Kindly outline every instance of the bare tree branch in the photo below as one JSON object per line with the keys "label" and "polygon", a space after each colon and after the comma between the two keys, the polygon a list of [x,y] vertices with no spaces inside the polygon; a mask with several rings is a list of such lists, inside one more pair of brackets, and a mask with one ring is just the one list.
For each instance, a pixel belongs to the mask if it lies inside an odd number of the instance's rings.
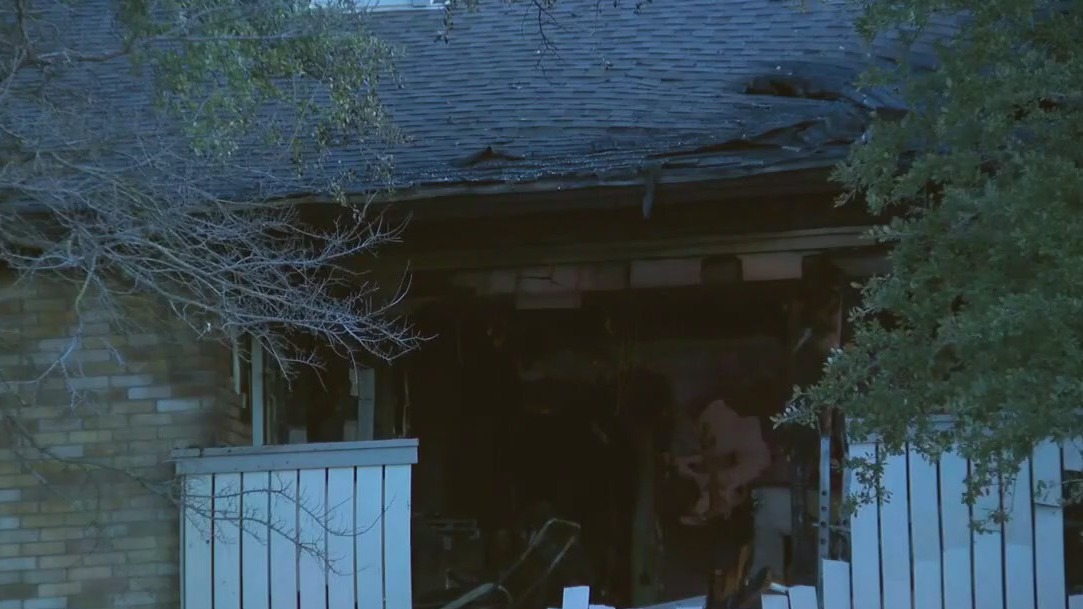
{"label": "bare tree branch", "polygon": [[[92,6],[60,0],[14,0],[0,6],[0,271],[14,271],[16,285],[0,287],[0,307],[26,286],[60,285],[71,310],[56,312],[55,335],[27,334],[22,327],[0,327],[0,356],[16,363],[0,367],[0,456],[40,483],[43,495],[104,532],[117,508],[116,484],[137,489],[141,497],[200,511],[163,464],[71,452],[40,428],[54,411],[77,419],[80,431],[110,417],[116,395],[95,388],[85,366],[127,368],[127,346],[166,327],[186,330],[178,346],[214,342],[229,346],[250,335],[287,374],[297,365],[321,366],[312,345],[329,346],[345,360],[390,359],[415,347],[421,338],[394,311],[403,291],[378,290],[363,268],[379,248],[399,240],[403,228],[365,205],[346,202],[349,188],[382,183],[392,163],[381,146],[398,138],[377,96],[381,81],[392,76],[393,49],[366,31],[364,13],[348,0],[313,8],[307,0],[117,0]],[[242,507],[230,513],[228,494],[212,499],[204,515],[250,522]],[[357,535],[326,521],[328,506],[311,507],[300,497],[298,505],[332,534]],[[324,197],[329,203],[316,211],[287,205],[284,198],[301,194]],[[324,549],[295,537],[302,549],[323,557]],[[110,362],[88,359],[92,353],[106,353]],[[270,532],[286,533],[274,523],[265,523]]]}

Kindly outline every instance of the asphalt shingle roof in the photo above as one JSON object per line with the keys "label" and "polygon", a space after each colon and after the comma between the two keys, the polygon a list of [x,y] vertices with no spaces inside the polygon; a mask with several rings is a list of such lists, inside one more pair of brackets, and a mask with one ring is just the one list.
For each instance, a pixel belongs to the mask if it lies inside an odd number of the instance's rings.
{"label": "asphalt shingle roof", "polygon": [[[459,12],[447,43],[438,39],[444,18],[442,10],[387,11],[372,15],[372,29],[406,50],[398,65],[401,87],[388,86],[382,96],[408,141],[392,149],[396,183],[401,187],[530,182],[573,177],[603,180],[632,177],[649,168],[675,168],[722,177],[800,164],[830,163],[864,132],[869,108],[900,107],[890,96],[866,97],[852,88],[853,78],[871,61],[889,61],[901,51],[890,41],[868,47],[855,35],[850,0],[657,0],[637,6],[630,0],[559,0],[539,28],[538,8],[531,2],[483,2],[478,12]],[[155,121],[147,110],[150,97],[128,67],[115,63],[94,65],[82,90],[97,89],[101,118]],[[75,8],[86,36],[114,36],[111,13],[86,7],[112,1],[98,0]],[[231,187],[279,196],[306,193],[302,182],[269,190],[239,175],[228,176]],[[289,172],[282,159],[251,150],[252,176]],[[346,150],[336,152],[332,162],[361,165],[361,156]],[[78,116],[78,121],[94,122],[94,116]]]}
{"label": "asphalt shingle roof", "polygon": [[[790,0],[656,0],[636,7],[631,1],[560,0],[539,26],[538,10],[531,2],[483,4],[478,12],[458,14],[447,45],[434,39],[442,18],[440,11],[385,13],[374,19],[374,30],[407,48],[399,66],[405,87],[385,95],[397,123],[412,139],[394,153],[398,181],[405,185],[463,182],[523,182],[576,175],[607,176],[634,173],[655,164],[722,169],[838,156],[838,148],[854,141],[863,132],[868,108],[899,105],[895,100],[863,98],[850,84],[869,60],[884,60],[899,52],[888,43],[868,48],[854,32],[849,0],[818,2]],[[750,84],[765,85],[780,77],[806,82],[805,98],[748,93]]]}

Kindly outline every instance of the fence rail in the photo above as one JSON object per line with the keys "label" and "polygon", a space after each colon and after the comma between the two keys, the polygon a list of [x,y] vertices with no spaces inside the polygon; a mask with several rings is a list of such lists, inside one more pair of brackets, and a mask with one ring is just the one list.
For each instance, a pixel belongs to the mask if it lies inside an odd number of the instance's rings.
{"label": "fence rail", "polygon": [[410,609],[412,605],[410,558],[411,467],[417,460],[417,440],[384,441],[213,449],[186,449],[173,453],[178,473],[183,479],[181,531],[181,561],[182,609],[296,609],[300,607],[325,607],[329,609]]}

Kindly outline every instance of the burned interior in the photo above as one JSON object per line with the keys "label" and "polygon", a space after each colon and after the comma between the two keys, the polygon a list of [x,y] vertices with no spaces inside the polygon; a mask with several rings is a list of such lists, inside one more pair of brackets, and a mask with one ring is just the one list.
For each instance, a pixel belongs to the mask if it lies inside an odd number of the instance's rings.
{"label": "burned interior", "polygon": [[[810,270],[824,266],[819,257],[788,257],[806,268],[789,279],[744,282],[739,258],[721,255],[676,265],[643,264],[630,269],[639,288],[613,287],[629,279],[617,276],[614,265],[583,265],[570,280],[567,269],[545,276],[523,271],[519,280],[552,285],[578,281],[580,290],[463,297],[419,307],[410,315],[422,333],[433,338],[421,349],[391,366],[352,373],[330,353],[323,370],[266,386],[283,405],[270,433],[282,443],[410,436],[419,438],[420,459],[413,472],[413,571],[416,606],[441,607],[479,585],[518,568],[518,580],[506,584],[522,607],[558,606],[561,589],[572,584],[590,585],[596,599],[614,606],[638,606],[704,594],[718,543],[697,521],[697,505],[705,500],[703,485],[680,473],[680,461],[700,453],[700,428],[712,403],[722,402],[759,435],[769,455],[750,486],[756,515],[737,538],[741,572],[724,574],[732,579],[767,566],[776,582],[815,582],[819,442],[814,431],[775,430],[770,418],[785,406],[793,384],[807,382],[821,366],[826,350],[839,343],[841,298],[837,277]],[[533,535],[550,519],[575,523],[574,542],[523,566]],[[371,391],[375,430],[358,430],[358,402]],[[665,286],[694,267],[695,285]],[[477,273],[458,273],[456,282],[476,281]],[[804,517],[791,517],[794,506],[804,506]]]}
{"label": "burned interior", "polygon": [[[825,285],[793,280],[590,292],[562,305],[551,299],[535,308],[525,301],[470,303],[451,313],[442,308],[418,313],[418,319],[441,337],[407,364],[412,377],[428,379],[410,393],[416,432],[424,447],[414,504],[421,517],[416,542],[431,538],[433,551],[418,551],[417,576],[433,573],[432,588],[443,587],[450,572],[452,580],[482,581],[521,553],[529,532],[553,515],[582,525],[580,541],[553,576],[554,592],[569,584],[589,584],[609,605],[632,606],[703,594],[717,540],[706,534],[694,514],[701,489],[690,479],[679,475],[678,461],[700,451],[696,423],[717,400],[756,423],[749,433],[761,435],[771,457],[756,477],[754,497],[759,506],[754,527],[739,537],[752,556],[745,568],[769,566],[778,582],[814,579],[815,533],[811,526],[817,508],[818,439],[773,429],[771,417],[782,410],[793,382],[805,382],[821,367],[824,350],[839,343],[838,292]],[[455,518],[477,524],[471,535],[451,535],[425,527],[428,517]],[[793,535],[791,490],[808,494],[806,516],[798,521],[803,534]],[[459,553],[474,544],[474,556]]]}

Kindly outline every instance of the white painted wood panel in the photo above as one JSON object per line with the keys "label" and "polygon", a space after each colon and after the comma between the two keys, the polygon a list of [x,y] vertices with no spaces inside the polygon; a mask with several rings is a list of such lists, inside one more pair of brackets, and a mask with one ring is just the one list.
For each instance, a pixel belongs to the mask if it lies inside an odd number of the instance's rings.
{"label": "white painted wood panel", "polygon": [[942,558],[940,519],[940,492],[937,475],[937,466],[915,450],[910,450],[907,455],[909,474],[910,536],[913,559],[913,605],[922,609],[943,609],[942,586]]}
{"label": "white painted wood panel", "polygon": [[297,471],[270,473],[271,486],[270,515],[271,533],[270,554],[270,609],[296,609],[298,588],[297,575]]}
{"label": "white painted wood panel", "polygon": [[412,609],[411,549],[410,534],[411,512],[411,465],[392,465],[384,468],[384,513],[383,532],[385,540],[394,540],[394,543],[384,543],[384,569],[385,609]]}
{"label": "white painted wood panel", "polygon": [[270,512],[269,473],[264,472],[242,474],[242,516],[241,549],[243,577],[242,582],[242,601],[244,609],[269,609],[269,575],[270,527],[269,516]]}
{"label": "white painted wood panel", "polygon": [[356,597],[358,609],[384,609],[383,546],[383,468],[358,468],[356,477],[357,500],[355,506],[356,511],[355,522],[358,533],[355,538],[358,573],[356,577]]}
{"label": "white painted wood panel", "polygon": [[943,589],[943,605],[945,609],[974,609],[974,601],[972,593],[972,554],[971,515],[970,508],[963,500],[968,469],[968,462],[958,455],[950,452],[942,455],[938,464],[939,470]]}
{"label": "white painted wood panel", "polygon": [[326,508],[326,483],[327,469],[300,470],[299,477],[298,524],[299,528],[300,552],[298,567],[298,586],[300,607],[326,608],[327,596],[327,541]]}
{"label": "white painted wood panel", "polygon": [[184,482],[182,529],[182,596],[185,609],[210,609],[212,605],[212,571],[208,568],[212,563],[212,549],[211,498],[213,491],[211,475],[187,476]]}
{"label": "white painted wood panel", "polygon": [[[185,480],[184,515],[180,520],[183,609],[411,609],[411,468],[416,459],[416,441],[397,440],[288,447],[283,446],[174,451],[178,472]],[[593,605],[587,609],[612,609]]]}
{"label": "white painted wood panel", "polygon": [[852,609],[851,598],[850,565],[844,562],[833,560],[826,560],[822,562],[823,576],[823,609]]}
{"label": "white painted wood panel", "polygon": [[974,591],[974,604],[976,609],[1004,609],[1003,586],[1004,582],[1002,545],[1003,539],[1002,527],[995,522],[988,521],[989,517],[997,512],[1001,507],[1000,486],[993,483],[985,494],[977,498],[973,507],[974,521],[986,523],[984,531],[974,531],[972,536]]}
{"label": "white painted wood panel", "polygon": [[241,609],[240,555],[241,479],[240,474],[215,474],[214,484],[213,539],[213,593],[214,609]]}
{"label": "white painted wood panel", "polygon": [[1063,470],[1075,472],[1083,472],[1083,439],[1079,438],[1075,438],[1064,443],[1063,456]]}
{"label": "white painted wood panel", "polygon": [[[972,509],[963,500],[970,464],[956,453],[945,453],[935,465],[914,453],[907,453],[905,476],[899,462],[890,457],[885,465],[883,483],[892,497],[877,510],[867,505],[851,518],[850,609],[1072,609],[1071,604],[1083,601],[1068,598],[1065,583],[1064,517],[1061,502],[1062,468],[1083,466],[1066,462],[1079,456],[1079,447],[1046,442],[1036,447],[1031,460],[1025,460],[1015,478],[1007,478],[978,498]],[[823,564],[823,609],[839,604],[839,587],[846,584],[846,574],[828,561]],[[850,450],[853,457],[868,458],[876,448],[868,443],[855,443]],[[901,510],[892,504],[901,496],[907,496],[908,519],[901,518]],[[989,530],[980,533],[971,531],[972,520],[986,520]],[[997,524],[997,512],[1003,508],[1007,513],[1007,523]],[[787,603],[794,606],[792,594]]]}
{"label": "white painted wood panel", "polygon": [[590,592],[590,588],[586,586],[580,586],[576,587],[569,587],[564,589],[562,597],[562,609],[588,609],[589,605]]}
{"label": "white painted wood panel", "polygon": [[909,522],[909,503],[907,477],[907,455],[889,455],[884,460],[883,479],[882,484],[890,494],[880,506],[880,523],[882,587],[884,609],[911,609],[911,568]]}
{"label": "white painted wood panel", "polygon": [[1009,518],[1004,525],[1004,556],[1005,602],[1006,609],[1035,609],[1034,535],[1033,530],[1031,464],[1029,459],[1022,463],[1020,468],[1013,480],[1007,480],[1003,489],[1003,502]]}
{"label": "white painted wood panel", "polygon": [[1034,522],[1035,584],[1038,609],[1064,609],[1067,592],[1063,562],[1065,554],[1061,483],[1062,473],[1061,448],[1052,442],[1043,442],[1034,451],[1032,461],[1032,484],[1034,499]]}
{"label": "white painted wood panel", "polygon": [[789,589],[789,597],[790,609],[818,609],[818,602],[816,589],[812,586],[796,586]]}
{"label": "white painted wood panel", "polygon": [[[879,510],[875,502],[859,506],[851,518],[851,580],[854,609],[879,609],[881,604],[880,566]],[[874,459],[876,454],[876,447],[873,442],[851,445],[850,453],[853,458]],[[856,478],[849,484],[855,494],[861,490],[861,483]]]}
{"label": "white painted wood panel", "polygon": [[354,559],[355,542],[354,537],[356,528],[354,521],[356,513],[354,502],[355,492],[354,478],[355,472],[354,468],[335,468],[327,471],[327,522],[328,526],[327,553],[329,565],[328,578],[328,608],[333,609],[353,609],[355,601],[355,586],[354,581],[357,571]]}

